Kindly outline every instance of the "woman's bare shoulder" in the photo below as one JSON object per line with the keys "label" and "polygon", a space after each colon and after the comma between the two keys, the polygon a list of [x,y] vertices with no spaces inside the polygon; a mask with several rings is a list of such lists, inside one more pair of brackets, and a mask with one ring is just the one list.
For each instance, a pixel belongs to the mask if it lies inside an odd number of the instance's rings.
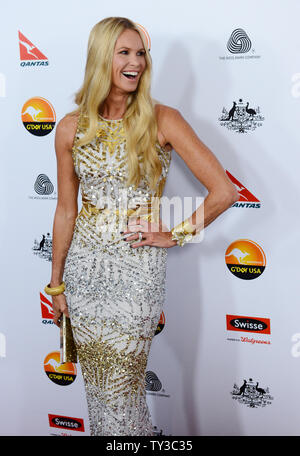
{"label": "woman's bare shoulder", "polygon": [[74,113],[76,114],[66,114],[58,123],[56,129],[56,137],[58,141],[62,141],[70,148],[72,147],[74,140],[75,135],[77,128],[79,113]]}
{"label": "woman's bare shoulder", "polygon": [[158,122],[171,120],[175,118],[178,114],[180,114],[178,110],[177,109],[160,103],[156,103],[155,106],[155,111],[157,119]]}

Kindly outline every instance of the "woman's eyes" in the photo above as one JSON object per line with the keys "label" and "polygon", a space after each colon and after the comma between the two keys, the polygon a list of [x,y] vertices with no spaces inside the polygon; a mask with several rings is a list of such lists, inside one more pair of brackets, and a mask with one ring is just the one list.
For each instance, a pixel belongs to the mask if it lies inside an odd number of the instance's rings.
{"label": "woman's eyes", "polygon": [[[137,54],[137,55],[144,56],[146,52],[144,51],[139,51]],[[126,56],[128,53],[128,51],[126,50],[124,50],[119,53],[124,54],[124,52]]]}

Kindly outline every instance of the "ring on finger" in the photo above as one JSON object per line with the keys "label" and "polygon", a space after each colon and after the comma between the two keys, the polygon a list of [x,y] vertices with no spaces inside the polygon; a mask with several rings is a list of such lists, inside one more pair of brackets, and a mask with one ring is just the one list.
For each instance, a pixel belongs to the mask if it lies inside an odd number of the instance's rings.
{"label": "ring on finger", "polygon": [[139,231],[138,233],[139,237],[139,241],[142,241],[143,237],[142,232]]}

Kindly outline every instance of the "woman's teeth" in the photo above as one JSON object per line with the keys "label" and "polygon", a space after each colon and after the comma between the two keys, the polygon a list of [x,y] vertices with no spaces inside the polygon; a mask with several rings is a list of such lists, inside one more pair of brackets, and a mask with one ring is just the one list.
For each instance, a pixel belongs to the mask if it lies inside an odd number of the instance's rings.
{"label": "woman's teeth", "polygon": [[126,77],[130,79],[134,79],[138,74],[138,72],[122,72],[122,74]]}

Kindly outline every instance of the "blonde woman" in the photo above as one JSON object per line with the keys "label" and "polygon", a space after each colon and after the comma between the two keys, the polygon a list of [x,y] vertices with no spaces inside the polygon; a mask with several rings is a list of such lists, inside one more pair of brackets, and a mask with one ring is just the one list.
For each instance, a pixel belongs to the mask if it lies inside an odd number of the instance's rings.
{"label": "blonde woman", "polygon": [[[92,435],[154,436],[150,414],[146,403],[145,384],[146,365],[151,344],[162,310],[165,296],[165,280],[167,249],[178,245],[182,246],[237,200],[238,196],[222,167],[211,151],[203,144],[177,110],[154,102],[150,95],[151,61],[146,35],[140,26],[125,18],[111,17],[98,22],[90,32],[84,82],[75,99],[78,108],[63,118],[57,125],[55,143],[57,160],[58,198],[53,227],[53,255],[51,280],[47,290],[52,296],[55,324],[59,325],[62,313],[70,317],[85,386],[91,431]],[[199,207],[188,219],[170,231],[162,224],[156,204],[163,192],[173,149],[180,155],[194,174],[209,190],[204,202],[204,221],[199,216],[203,208]],[[77,204],[79,184],[82,196],[82,208],[79,214]],[[127,205],[125,210],[119,204],[125,194]]]}

